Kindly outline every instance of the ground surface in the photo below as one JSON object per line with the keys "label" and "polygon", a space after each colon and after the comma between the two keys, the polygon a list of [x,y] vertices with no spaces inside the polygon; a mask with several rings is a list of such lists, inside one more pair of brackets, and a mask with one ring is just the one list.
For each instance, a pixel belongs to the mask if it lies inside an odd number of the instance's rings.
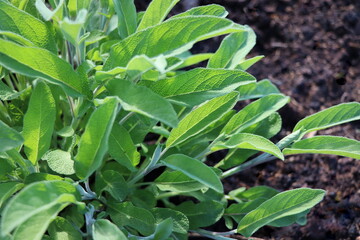
{"label": "ground surface", "polygon": [[[249,25],[257,32],[258,42],[250,56],[265,55],[264,59],[249,70],[257,79],[268,78],[274,82],[284,93],[292,98],[291,103],[281,111],[284,124],[283,135],[290,131],[297,121],[306,116],[328,107],[344,102],[360,101],[360,0],[219,0],[201,0],[197,3],[203,5],[213,3],[221,4],[228,9],[230,18],[239,23]],[[352,159],[332,156],[316,155],[288,157],[285,162],[278,161],[262,165],[227,179],[225,183],[226,188],[232,189],[244,186],[267,185],[282,191],[300,187],[322,188],[327,191],[326,198],[309,214],[307,226],[302,227],[296,225],[280,229],[270,228],[265,228],[254,236],[265,239],[337,239],[360,239],[360,162]],[[360,121],[315,133],[338,135],[360,140]],[[201,46],[201,51],[215,51],[220,41],[215,39]],[[138,7],[143,9],[147,1],[138,1]],[[181,11],[185,6],[180,4],[175,11]]]}

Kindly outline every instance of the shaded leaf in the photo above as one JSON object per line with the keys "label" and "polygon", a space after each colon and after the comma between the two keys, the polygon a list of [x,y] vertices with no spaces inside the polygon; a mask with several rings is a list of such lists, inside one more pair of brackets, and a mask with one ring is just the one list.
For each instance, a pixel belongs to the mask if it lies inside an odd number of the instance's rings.
{"label": "shaded leaf", "polygon": [[137,27],[137,17],[136,8],[134,4],[134,0],[114,0],[114,8],[116,12],[118,19],[118,31],[121,38],[125,38],[135,32]]}
{"label": "shaded leaf", "polygon": [[186,234],[189,229],[189,221],[186,216],[182,213],[168,208],[153,208],[151,211],[155,218],[156,223],[160,223],[166,219],[171,218],[173,222],[173,232],[179,233]]}
{"label": "shaded leaf", "polygon": [[67,219],[60,217],[56,217],[54,221],[52,221],[49,227],[48,231],[51,237],[51,239],[56,240],[77,240],[82,239],[82,236],[80,232],[74,228],[74,227]]}
{"label": "shaded leaf", "polygon": [[0,120],[0,152],[4,152],[10,150],[19,146],[23,143],[24,140],[20,133],[13,129],[8,126]]}
{"label": "shaded leaf", "polygon": [[28,109],[24,117],[24,123],[23,130],[22,134],[24,138],[24,149],[27,156],[30,161],[35,165],[39,159],[43,156],[50,146],[56,115],[56,110],[55,101],[51,92],[50,88],[43,82],[39,81],[36,85],[32,93],[29,103]]}
{"label": "shaded leaf", "polygon": [[108,149],[108,140],[112,126],[115,120],[116,110],[118,104],[116,98],[109,98],[106,102],[97,108],[92,114],[86,126],[85,131],[81,137],[79,144],[78,152],[75,158],[75,170],[76,174],[80,179],[84,179],[88,178],[91,174],[99,168]]}

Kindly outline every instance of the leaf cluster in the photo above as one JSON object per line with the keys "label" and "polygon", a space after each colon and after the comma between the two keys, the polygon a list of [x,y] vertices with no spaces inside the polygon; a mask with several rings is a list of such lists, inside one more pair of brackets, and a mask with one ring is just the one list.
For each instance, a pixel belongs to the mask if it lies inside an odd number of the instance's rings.
{"label": "leaf cluster", "polygon": [[[309,153],[333,154],[360,159],[360,141],[332,136],[319,136],[304,138],[308,133],[360,119],[360,104],[356,102],[340,104],[305,118],[296,125],[292,133],[276,143],[271,140],[281,129],[282,117],[276,112],[290,101],[267,78],[260,81],[245,71],[264,56],[246,57],[257,40],[251,27],[237,24],[226,18],[227,12],[222,6],[213,4],[194,8],[180,14],[168,17],[169,12],[180,0],[153,0],[145,12],[137,12],[133,0],[60,0],[56,1],[28,0],[0,0],[0,235],[0,239],[23,240],[62,239],[70,240],[85,239],[178,240],[187,239],[189,233],[196,233],[212,239],[229,239],[231,234],[240,234],[248,238],[264,225],[277,227],[306,223],[306,215],[325,195],[325,190],[302,188],[282,192],[266,186],[230,190],[224,189],[222,180],[250,167],[275,159],[285,160],[285,155]],[[191,54],[191,48],[196,42],[226,34],[216,53]],[[217,223],[222,218],[229,231],[221,233],[203,229]],[[218,151],[223,152],[214,166],[208,165],[207,156]],[[245,107],[238,111],[233,108],[240,101]],[[202,62],[204,67],[194,67]]]}

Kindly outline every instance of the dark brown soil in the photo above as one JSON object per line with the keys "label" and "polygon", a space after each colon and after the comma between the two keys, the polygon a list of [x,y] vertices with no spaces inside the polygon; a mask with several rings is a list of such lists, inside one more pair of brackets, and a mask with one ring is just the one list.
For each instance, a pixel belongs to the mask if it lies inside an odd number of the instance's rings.
{"label": "dark brown soil", "polygon": [[[297,121],[308,115],[323,109],[343,102],[360,101],[360,0],[355,0],[199,0],[200,5],[215,3],[225,6],[229,12],[229,17],[238,23],[250,25],[258,35],[257,44],[250,56],[265,55],[264,59],[248,71],[259,79],[268,78],[280,88],[282,92],[292,98],[291,103],[281,111],[284,125],[283,135],[290,132]],[[258,232],[255,237],[266,239],[352,239],[360,240],[360,161],[342,157],[319,155],[304,155],[286,158],[285,162],[279,161],[261,165],[225,180],[224,184],[228,190],[244,186],[267,185],[282,191],[302,187],[320,188],[328,191],[325,199],[310,212],[307,225],[302,227],[297,225],[278,229],[267,227]],[[360,140],[360,121],[315,133],[337,135]],[[221,38],[207,42],[199,48],[203,51],[216,51]],[[138,7],[143,9],[147,1],[137,1]],[[174,12],[184,10],[184,5],[180,4]]]}

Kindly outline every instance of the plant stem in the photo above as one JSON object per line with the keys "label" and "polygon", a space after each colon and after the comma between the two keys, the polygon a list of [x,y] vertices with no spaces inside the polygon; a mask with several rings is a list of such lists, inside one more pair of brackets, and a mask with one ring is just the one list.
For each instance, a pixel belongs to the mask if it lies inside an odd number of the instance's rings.
{"label": "plant stem", "polygon": [[156,199],[160,200],[159,199],[171,197],[176,196],[180,194],[180,192],[165,192],[167,193],[160,194],[156,196]]}
{"label": "plant stem", "polygon": [[125,121],[126,123],[126,119],[127,121],[131,116],[135,114],[134,112],[131,112],[129,113],[124,117],[120,120],[119,124],[122,125]]}

